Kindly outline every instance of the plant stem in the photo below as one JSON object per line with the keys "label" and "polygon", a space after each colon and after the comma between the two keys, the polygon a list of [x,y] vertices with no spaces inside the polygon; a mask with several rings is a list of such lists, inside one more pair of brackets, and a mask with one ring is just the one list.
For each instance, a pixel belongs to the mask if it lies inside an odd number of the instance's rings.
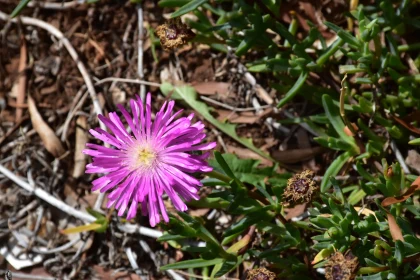
{"label": "plant stem", "polygon": [[225,175],[221,173],[214,170],[213,171],[206,173],[206,175],[212,178],[215,178],[227,183],[229,183],[232,179]]}

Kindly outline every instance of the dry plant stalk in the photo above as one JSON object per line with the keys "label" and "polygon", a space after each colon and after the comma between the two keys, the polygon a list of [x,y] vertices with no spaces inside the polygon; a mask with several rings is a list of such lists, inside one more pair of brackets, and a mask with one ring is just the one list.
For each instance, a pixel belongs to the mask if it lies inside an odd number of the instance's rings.
{"label": "dry plant stalk", "polygon": [[85,116],[79,116],[76,121],[77,126],[76,127],[76,132],[74,160],[74,167],[72,176],[75,178],[78,178],[84,174],[86,162],[86,157],[82,152],[85,147],[87,142],[88,142],[88,139],[86,131],[87,127],[87,120]]}
{"label": "dry plant stalk", "polygon": [[19,77],[17,81],[17,96],[16,103],[18,106],[16,109],[16,122],[19,122],[21,120],[23,113],[23,109],[18,105],[22,105],[24,103],[25,97],[27,78],[26,71],[25,71],[27,64],[27,51],[26,42],[22,35],[20,53],[19,67],[18,68],[19,73]]}
{"label": "dry plant stalk", "polygon": [[38,110],[32,97],[29,94],[28,99],[28,107],[32,124],[34,129],[38,133],[48,152],[50,152],[53,156],[57,158],[64,154],[65,150],[62,145],[60,141],[53,131],[43,119]]}

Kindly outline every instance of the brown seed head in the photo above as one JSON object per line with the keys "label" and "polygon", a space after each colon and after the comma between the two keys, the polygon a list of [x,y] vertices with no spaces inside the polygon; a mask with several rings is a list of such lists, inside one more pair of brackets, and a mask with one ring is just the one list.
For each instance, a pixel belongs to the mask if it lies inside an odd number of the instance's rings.
{"label": "brown seed head", "polygon": [[162,46],[165,50],[169,50],[177,48],[187,43],[187,42],[195,37],[195,35],[187,25],[182,23],[180,18],[176,18],[169,21],[169,22],[161,25],[156,28],[156,34],[159,38]]}
{"label": "brown seed head", "polygon": [[335,252],[329,259],[325,268],[326,270],[326,276],[325,274],[327,280],[351,280],[355,278],[358,265],[358,259],[350,252],[344,256],[341,252]]}
{"label": "brown seed head", "polygon": [[306,170],[302,172],[297,174],[296,174],[291,178],[287,181],[287,186],[284,192],[284,197],[283,205],[287,207],[292,207],[299,204],[305,203],[311,201],[312,195],[313,197],[314,192],[318,190],[318,187],[315,181],[313,180],[314,174],[311,170]]}
{"label": "brown seed head", "polygon": [[276,276],[274,273],[264,268],[258,268],[249,271],[247,276],[247,280],[275,280]]}

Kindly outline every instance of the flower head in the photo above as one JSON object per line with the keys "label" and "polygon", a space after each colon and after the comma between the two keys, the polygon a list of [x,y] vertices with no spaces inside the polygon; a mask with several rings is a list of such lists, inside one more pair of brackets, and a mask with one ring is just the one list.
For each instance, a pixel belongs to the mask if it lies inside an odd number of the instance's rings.
{"label": "flower head", "polygon": [[248,272],[247,276],[247,280],[274,280],[276,277],[276,275],[272,272],[264,268],[256,268],[258,269],[254,269]]}
{"label": "flower head", "polygon": [[165,50],[171,50],[182,46],[186,44],[196,36],[187,25],[182,23],[181,18],[177,17],[177,18],[171,20],[167,23],[160,25],[156,28],[156,34],[159,38],[162,46]]}
{"label": "flower head", "polygon": [[106,173],[103,176],[93,181],[93,191],[98,190],[104,192],[112,190],[108,196],[108,209],[115,204],[119,217],[123,215],[128,208],[127,219],[135,217],[137,212],[138,204],[141,204],[143,215],[149,215],[150,226],[155,226],[160,220],[161,215],[166,223],[169,219],[162,197],[165,192],[178,211],[186,211],[187,207],[183,200],[198,199],[198,189],[201,185],[200,181],[193,177],[188,173],[201,172],[208,172],[212,170],[205,160],[209,157],[209,152],[198,155],[190,152],[212,149],[216,146],[216,142],[201,144],[205,137],[204,124],[200,122],[192,123],[193,113],[187,117],[179,117],[182,110],[173,114],[174,101],[165,102],[152,121],[151,104],[151,96],[148,92],[145,106],[139,97],[130,101],[131,115],[120,104],[118,107],[127,123],[129,131],[125,127],[116,112],[109,113],[109,118],[99,115],[98,118],[107,126],[111,133],[98,128],[89,130],[91,134],[98,139],[114,147],[110,148],[90,143],[83,152],[93,157],[93,162],[86,166],[86,173]]}
{"label": "flower head", "polygon": [[314,174],[311,170],[306,170],[302,172],[294,175],[292,178],[288,179],[287,186],[284,192],[284,201],[283,203],[286,207],[293,206],[311,201],[312,196],[318,189],[316,182],[313,180]]}
{"label": "flower head", "polygon": [[345,256],[340,252],[335,252],[329,259],[326,265],[326,279],[331,280],[350,280],[355,278],[356,274],[356,270],[358,266],[358,258],[354,256],[350,251]]}

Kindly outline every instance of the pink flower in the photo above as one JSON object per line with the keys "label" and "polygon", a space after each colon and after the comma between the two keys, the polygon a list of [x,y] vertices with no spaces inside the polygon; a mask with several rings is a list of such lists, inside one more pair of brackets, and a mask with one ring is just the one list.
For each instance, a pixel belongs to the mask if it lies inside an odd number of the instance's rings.
{"label": "pink flower", "polygon": [[137,212],[138,204],[141,204],[143,216],[149,214],[149,220],[152,227],[161,221],[160,215],[167,223],[169,219],[162,197],[165,192],[177,210],[186,211],[188,206],[183,202],[192,199],[200,199],[197,193],[202,182],[188,174],[196,172],[208,172],[212,170],[205,160],[210,156],[209,152],[198,155],[190,152],[208,150],[214,148],[216,143],[201,143],[206,136],[204,132],[204,124],[200,122],[192,123],[193,113],[187,117],[179,117],[182,110],[173,114],[174,101],[165,102],[153,121],[151,115],[151,96],[148,92],[145,107],[139,97],[130,101],[132,115],[119,104],[118,107],[126,121],[131,132],[127,130],[117,113],[113,112],[109,113],[109,119],[99,114],[99,118],[108,128],[112,134],[98,128],[89,130],[91,134],[98,139],[115,147],[109,148],[99,145],[89,143],[83,153],[92,156],[93,162],[86,166],[86,173],[104,173],[107,174],[93,181],[93,191],[98,190],[104,192],[112,190],[108,196],[108,209],[115,204],[119,216],[123,215],[128,207],[127,220],[135,217]]}

